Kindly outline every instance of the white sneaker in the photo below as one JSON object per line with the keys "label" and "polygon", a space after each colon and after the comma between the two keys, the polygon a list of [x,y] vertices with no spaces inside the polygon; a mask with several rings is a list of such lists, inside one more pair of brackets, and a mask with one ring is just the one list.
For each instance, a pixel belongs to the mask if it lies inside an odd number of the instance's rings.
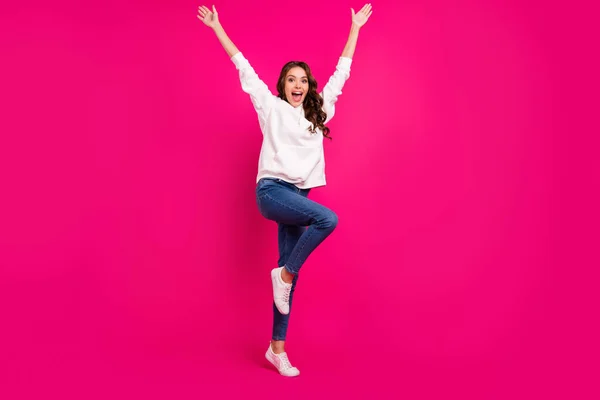
{"label": "white sneaker", "polygon": [[271,276],[272,280],[274,301],[277,308],[281,314],[285,315],[289,314],[289,300],[292,284],[284,282],[281,277],[281,274],[284,267],[279,267],[281,268],[276,268],[271,271]]}
{"label": "white sneaker", "polygon": [[267,360],[273,364],[278,370],[281,375],[290,377],[297,376],[301,373],[297,368],[292,366],[285,352],[279,354],[275,354],[272,350],[270,343],[269,347],[265,355]]}

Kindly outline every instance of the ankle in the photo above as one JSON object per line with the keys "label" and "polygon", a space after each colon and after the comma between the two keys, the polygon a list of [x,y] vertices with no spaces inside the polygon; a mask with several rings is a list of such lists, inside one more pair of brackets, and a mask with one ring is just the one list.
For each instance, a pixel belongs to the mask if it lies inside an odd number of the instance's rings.
{"label": "ankle", "polygon": [[281,276],[282,280],[286,283],[290,284],[293,282],[294,274],[291,274],[284,266],[282,269]]}
{"label": "ankle", "polygon": [[271,348],[273,352],[273,353],[278,354],[285,352],[285,341],[278,341],[272,340],[271,343]]}

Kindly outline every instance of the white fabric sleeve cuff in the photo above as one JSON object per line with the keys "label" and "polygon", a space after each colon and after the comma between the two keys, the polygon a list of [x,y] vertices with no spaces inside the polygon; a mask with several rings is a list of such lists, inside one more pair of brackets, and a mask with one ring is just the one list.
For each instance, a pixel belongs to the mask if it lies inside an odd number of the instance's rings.
{"label": "white fabric sleeve cuff", "polygon": [[240,69],[239,68],[239,66],[245,63],[247,63],[247,61],[241,52],[239,52],[237,53],[231,57],[231,61],[235,64],[236,68]]}
{"label": "white fabric sleeve cuff", "polygon": [[352,63],[352,58],[346,57],[340,57],[338,63],[338,67],[340,67],[344,69],[348,69],[349,70]]}

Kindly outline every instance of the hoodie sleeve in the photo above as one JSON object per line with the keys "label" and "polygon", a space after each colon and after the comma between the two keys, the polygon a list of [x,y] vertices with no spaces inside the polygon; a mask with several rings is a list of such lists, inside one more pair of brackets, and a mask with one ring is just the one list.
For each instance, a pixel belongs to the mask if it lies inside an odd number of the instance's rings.
{"label": "hoodie sleeve", "polygon": [[249,94],[254,107],[259,117],[261,124],[265,121],[274,105],[276,101],[277,97],[272,94],[268,87],[258,76],[247,59],[243,56],[241,52],[237,52],[231,59],[239,72],[239,76],[243,91]]}
{"label": "hoodie sleeve", "polygon": [[336,69],[325,86],[321,94],[324,101],[323,108],[327,115],[326,123],[332,119],[335,113],[335,103],[337,102],[338,96],[342,94],[342,89],[346,81],[350,75],[350,67],[353,59],[346,57],[340,57]]}

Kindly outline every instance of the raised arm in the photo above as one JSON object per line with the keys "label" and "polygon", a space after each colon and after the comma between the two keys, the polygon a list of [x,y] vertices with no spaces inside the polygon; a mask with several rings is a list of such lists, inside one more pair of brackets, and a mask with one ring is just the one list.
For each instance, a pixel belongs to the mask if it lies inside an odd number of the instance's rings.
{"label": "raised arm", "polygon": [[213,29],[218,39],[239,72],[239,76],[243,91],[249,94],[260,121],[261,127],[263,127],[268,116],[276,101],[277,97],[273,95],[266,84],[261,80],[248,61],[229,38],[225,32],[219,21],[217,10],[213,4],[212,11],[204,6],[200,6],[198,10],[198,18],[206,25]]}
{"label": "raised arm", "polygon": [[352,24],[348,40],[336,67],[336,69],[321,92],[323,99],[323,108],[327,115],[325,123],[329,122],[333,117],[335,113],[335,104],[338,98],[342,93],[342,90],[346,81],[350,75],[350,69],[360,28],[366,23],[372,12],[371,3],[367,3],[356,15],[353,9],[351,9],[352,15]]}
{"label": "raised arm", "polygon": [[205,6],[199,6],[198,11],[198,18],[206,25],[212,29],[215,33],[221,44],[227,53],[230,58],[239,52],[237,48],[227,35],[225,31],[221,25],[218,17],[218,13],[214,5],[212,7],[212,11]]}
{"label": "raised arm", "polygon": [[341,56],[342,57],[352,58],[355,50],[359,32],[361,27],[367,22],[369,18],[372,13],[372,7],[370,3],[366,3],[363,7],[358,13],[354,13],[354,9],[351,8],[352,18],[352,23],[348,39]]}

